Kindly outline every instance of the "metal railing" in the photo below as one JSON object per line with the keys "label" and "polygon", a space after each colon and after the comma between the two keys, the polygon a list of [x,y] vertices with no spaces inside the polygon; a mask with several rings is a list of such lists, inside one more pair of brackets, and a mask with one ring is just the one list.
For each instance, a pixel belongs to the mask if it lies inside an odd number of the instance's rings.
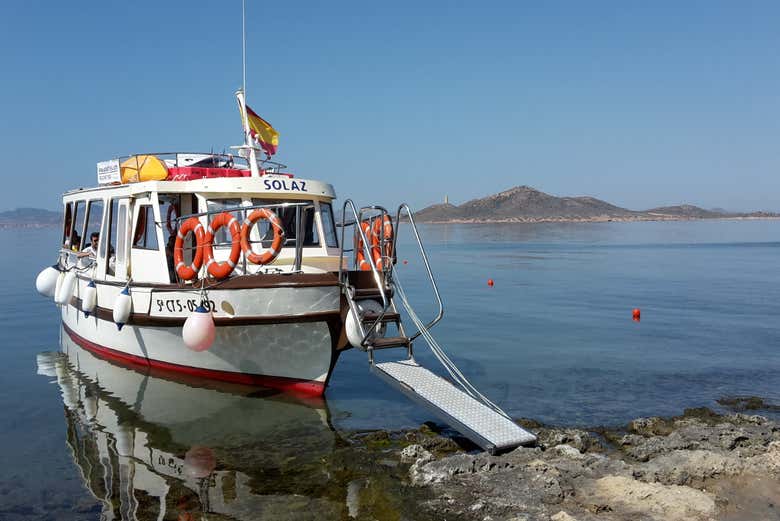
{"label": "metal railing", "polygon": [[[141,164],[137,162],[139,156],[154,156],[163,161],[169,166],[178,167],[197,166],[227,168],[239,167],[249,169],[249,160],[239,155],[225,153],[203,152],[180,152],[147,152],[143,153],[119,156],[116,159],[122,162],[132,158],[136,158],[136,167],[140,167]],[[266,159],[257,161],[260,168],[269,173],[278,173],[287,168],[287,165]],[[179,160],[180,156],[191,158],[189,162],[180,164]],[[213,164],[207,164],[210,159]],[[194,157],[200,157],[195,161]],[[238,164],[235,162],[238,158]]]}
{"label": "metal railing", "polygon": [[[238,213],[240,218],[236,219],[240,222],[245,218],[242,214],[255,209],[264,209],[295,208],[296,229],[295,240],[295,255],[293,263],[293,273],[297,273],[301,271],[303,251],[304,232],[302,218],[303,210],[316,208],[312,202],[287,202],[285,203],[277,203],[263,204],[229,207],[201,212],[186,214],[175,218],[176,225],[175,229],[178,230],[181,222],[192,217],[200,218],[205,216],[208,222],[210,216],[216,215],[225,212],[233,214]],[[242,275],[248,275],[246,254],[241,253],[242,265]],[[197,248],[196,246],[185,247],[184,250],[191,252]],[[178,273],[174,272],[178,283],[182,283]],[[156,222],[156,226],[162,226],[167,223],[160,222]],[[252,244],[263,241],[253,241],[249,240],[250,244]]]}
{"label": "metal railing", "polygon": [[[396,250],[397,240],[400,233],[402,212],[405,210],[421,254],[422,259],[430,281],[438,306],[438,311],[436,317],[426,324],[423,329],[427,330],[431,328],[443,318],[444,312],[443,303],[433,274],[430,265],[427,253],[424,247],[414,220],[413,213],[408,204],[402,203],[398,208],[396,216],[396,226],[394,235],[392,248],[394,257]],[[410,336],[408,340],[412,341],[424,333],[419,327],[417,332]]]}
{"label": "metal railing", "polygon": [[[344,270],[344,251],[354,251],[354,249],[345,249],[344,235],[346,228],[350,226],[355,226],[355,238],[359,237],[362,244],[362,249],[371,271],[382,300],[383,311],[378,315],[367,331],[360,319],[360,313],[353,299],[354,295],[348,295],[347,301],[363,336],[361,345],[366,346],[369,336],[382,322],[390,304],[385,289],[385,282],[378,269],[371,253],[371,245],[360,223],[362,223],[362,213],[368,208],[363,208],[358,212],[352,200],[348,198],[344,203],[342,210],[341,241],[341,247],[339,261],[339,282],[346,291],[354,291],[349,282],[348,270]],[[348,207],[354,217],[354,221],[347,223],[345,218],[347,214]],[[384,216],[387,212],[382,207],[373,208],[384,210]]]}

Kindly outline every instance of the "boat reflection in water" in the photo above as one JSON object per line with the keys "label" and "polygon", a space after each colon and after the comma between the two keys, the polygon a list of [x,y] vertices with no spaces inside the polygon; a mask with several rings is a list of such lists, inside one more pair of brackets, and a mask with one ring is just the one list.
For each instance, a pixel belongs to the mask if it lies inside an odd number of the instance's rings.
{"label": "boat reflection in water", "polygon": [[65,407],[68,445],[87,488],[102,504],[102,519],[176,519],[180,520],[219,519],[280,519],[339,518],[348,514],[347,486],[336,487],[323,460],[332,455],[339,439],[330,425],[325,400],[301,402],[288,397],[245,395],[240,390],[257,393],[257,389],[208,390],[122,367],[95,357],[62,334],[62,352],[39,354],[38,373],[57,378]]}

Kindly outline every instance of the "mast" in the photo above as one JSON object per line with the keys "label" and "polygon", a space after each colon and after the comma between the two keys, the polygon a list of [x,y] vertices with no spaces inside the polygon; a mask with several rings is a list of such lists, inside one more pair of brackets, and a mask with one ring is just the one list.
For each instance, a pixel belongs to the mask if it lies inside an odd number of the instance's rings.
{"label": "mast", "polygon": [[239,105],[239,109],[242,117],[242,122],[244,130],[245,145],[235,148],[239,149],[240,155],[248,160],[252,177],[259,177],[260,174],[257,162],[257,154],[258,148],[254,146],[249,125],[248,116],[246,108],[245,94],[243,90],[239,89],[236,93],[236,97]]}
{"label": "mast", "polygon": [[242,120],[244,131],[244,145],[239,147],[230,147],[238,149],[241,156],[248,160],[252,177],[259,177],[260,173],[257,163],[257,149],[254,145],[251,135],[246,107],[246,40],[245,17],[245,0],[242,0],[242,88],[237,91],[236,95]]}

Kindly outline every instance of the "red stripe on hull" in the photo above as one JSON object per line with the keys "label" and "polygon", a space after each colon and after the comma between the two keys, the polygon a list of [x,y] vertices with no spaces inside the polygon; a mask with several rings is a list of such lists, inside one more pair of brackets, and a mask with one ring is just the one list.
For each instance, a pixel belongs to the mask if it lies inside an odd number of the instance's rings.
{"label": "red stripe on hull", "polygon": [[65,324],[63,323],[64,329],[74,342],[85,349],[104,358],[128,364],[145,367],[172,373],[178,373],[199,378],[270,388],[305,396],[320,397],[324,394],[325,384],[321,382],[283,377],[250,374],[199,368],[139,357],[97,344],[79,335]]}

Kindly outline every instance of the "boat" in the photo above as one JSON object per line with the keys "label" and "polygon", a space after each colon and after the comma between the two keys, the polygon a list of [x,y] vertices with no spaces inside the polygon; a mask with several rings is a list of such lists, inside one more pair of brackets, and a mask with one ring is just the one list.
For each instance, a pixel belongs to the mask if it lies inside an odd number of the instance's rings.
{"label": "boat", "polygon": [[37,354],[38,373],[57,383],[64,406],[65,442],[82,483],[99,505],[100,519],[199,519],[205,514],[223,519],[278,519],[293,511],[303,515],[313,511],[330,518],[344,517],[348,510],[347,486],[341,498],[328,497],[331,486],[326,478],[311,472],[332,454],[340,442],[324,399],[305,398],[279,392],[257,395],[256,388],[231,384],[217,384],[211,388],[193,386],[170,375],[132,369],[103,359],[80,347],[62,330],[61,351]]}
{"label": "boat", "polygon": [[[233,148],[235,153],[191,152],[137,153],[97,163],[97,186],[67,191],[63,196],[63,228],[56,263],[40,272],[35,286],[59,306],[64,334],[82,348],[106,359],[197,379],[265,387],[313,397],[323,396],[341,352],[354,347],[367,352],[370,370],[493,452],[533,441],[534,436],[516,426],[504,412],[474,389],[437,346],[429,331],[443,317],[443,304],[410,206],[403,202],[392,212],[379,205],[357,205],[349,198],[334,210],[336,191],[325,181],[295,176],[286,166],[270,159],[277,146],[275,130],[247,106],[241,89],[236,94],[244,128],[244,144]],[[396,272],[398,239],[402,229],[412,236],[439,310],[430,320],[421,320],[409,305]],[[415,362],[413,345],[421,337],[433,348],[461,389]],[[376,351],[398,349],[402,358],[385,362],[375,361]],[[402,307],[415,329],[408,332],[402,320]]]}

